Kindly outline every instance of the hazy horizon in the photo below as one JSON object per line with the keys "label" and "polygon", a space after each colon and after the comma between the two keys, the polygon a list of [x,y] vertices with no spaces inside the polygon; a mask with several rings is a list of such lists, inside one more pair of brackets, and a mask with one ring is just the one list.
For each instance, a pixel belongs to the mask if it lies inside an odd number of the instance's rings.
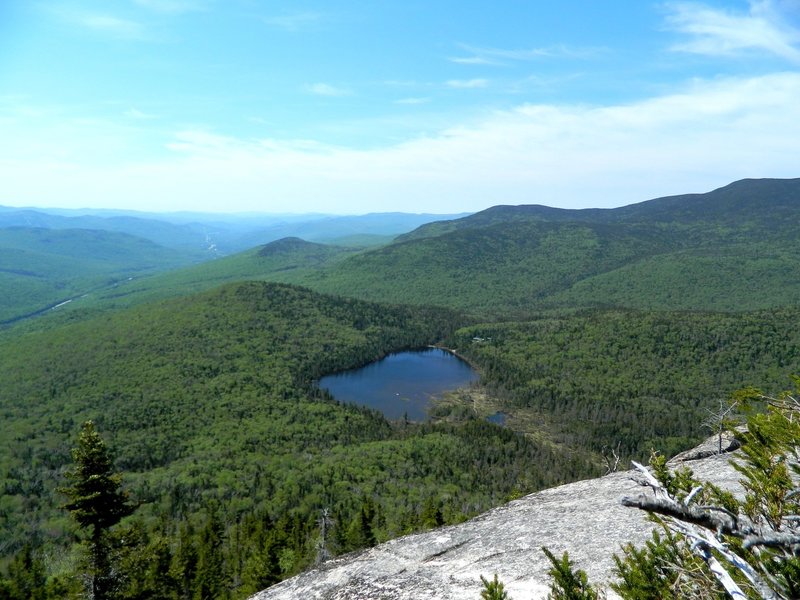
{"label": "hazy horizon", "polygon": [[800,0],[708,0],[700,2],[615,2],[516,3],[501,8],[487,1],[423,3],[387,2],[372,6],[350,0],[306,4],[205,0],[57,0],[45,4],[10,0],[0,10],[0,205],[19,207],[119,209],[155,212],[319,213],[345,215],[385,212],[448,214],[477,211],[499,204],[536,204],[564,208],[608,208],[675,194],[709,191],[738,179],[796,176],[800,144]]}

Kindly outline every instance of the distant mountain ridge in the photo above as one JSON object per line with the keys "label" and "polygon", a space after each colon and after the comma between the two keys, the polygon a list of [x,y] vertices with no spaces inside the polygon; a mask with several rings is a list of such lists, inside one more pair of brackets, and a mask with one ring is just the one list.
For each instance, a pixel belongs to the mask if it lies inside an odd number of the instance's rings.
{"label": "distant mountain ridge", "polygon": [[[202,261],[215,262],[230,255],[234,260],[200,270],[198,277],[176,273],[178,285],[194,282],[184,292],[189,293],[228,281],[265,278],[265,274],[319,267],[335,256],[355,250],[319,244],[312,250],[309,242],[294,247],[295,257],[284,251],[280,259],[258,260],[249,265],[234,255],[286,237],[339,241],[353,247],[375,246],[390,242],[393,237],[439,217],[431,214],[377,213],[358,216],[336,217],[325,215],[213,215],[198,213],[159,215],[121,211],[99,211],[18,209],[0,206],[0,287],[5,293],[0,302],[0,326],[41,312],[50,307],[92,292],[117,298],[127,292],[107,287],[108,281],[115,284],[135,275],[140,276],[192,266]],[[161,296],[180,294],[173,285],[161,278],[153,284],[162,286]],[[224,272],[227,264],[232,268],[228,274]]]}
{"label": "distant mountain ridge", "polygon": [[657,198],[617,208],[605,209],[564,209],[538,205],[498,205],[460,219],[431,223],[399,237],[398,241],[428,237],[464,228],[473,228],[516,221],[574,222],[601,223],[632,223],[645,222],[654,223],[693,224],[712,221],[719,223],[739,224],[744,219],[760,222],[786,219],[797,215],[800,210],[800,178],[792,179],[746,179],[737,181],[707,193],[687,194]]}
{"label": "distant mountain ridge", "polygon": [[0,287],[4,292],[0,297],[0,324],[4,324],[97,289],[111,287],[123,280],[186,265],[191,261],[179,251],[162,247],[148,240],[121,232],[77,229],[49,229],[34,227],[0,227]]}
{"label": "distant mountain ridge", "polygon": [[55,211],[28,208],[20,209],[0,206],[0,228],[18,226],[51,229],[92,229],[125,233],[143,238],[165,247],[194,252],[199,259],[234,253],[286,237],[298,237],[311,241],[334,241],[341,238],[366,234],[389,237],[393,237],[435,220],[462,217],[468,213],[454,214],[371,213],[351,216],[321,215],[219,215],[192,213],[184,215],[105,211]]}
{"label": "distant mountain ridge", "polygon": [[188,224],[178,225],[164,221],[128,216],[112,216],[108,217],[91,215],[65,216],[32,209],[15,210],[4,207],[0,214],[0,228],[17,227],[39,228],[53,230],[78,229],[117,232],[137,236],[168,248],[192,251],[200,258],[208,251],[211,244],[208,239],[209,227],[198,224]]}
{"label": "distant mountain ridge", "polygon": [[610,306],[646,309],[693,310],[750,310],[800,302],[800,250],[795,242],[800,221],[800,179],[741,180],[712,192],[656,199],[616,209],[567,210],[533,205],[493,207],[465,218],[428,224],[398,238],[394,244],[349,258],[326,269],[324,273],[301,282],[321,291],[354,295],[364,299],[439,304],[482,313],[522,314],[540,308]]}
{"label": "distant mountain ridge", "polygon": [[128,303],[140,301],[135,297],[179,295],[182,289],[197,291],[225,282],[249,279],[280,281],[307,286],[317,291],[377,301],[454,307],[492,318],[521,318],[544,309],[611,307],[640,309],[733,311],[762,309],[800,303],[800,248],[796,225],[800,220],[800,180],[743,180],[705,194],[691,194],[655,199],[620,208],[569,210],[534,205],[496,206],[467,217],[426,224],[384,246],[361,251],[309,241],[292,235],[241,253],[127,285],[114,293]]}
{"label": "distant mountain ridge", "polygon": [[251,247],[289,237],[301,238],[305,241],[335,243],[340,239],[361,234],[367,234],[393,237],[407,232],[431,222],[463,216],[467,214],[453,215],[415,214],[393,212],[391,213],[372,213],[356,216],[330,216],[296,223],[280,223],[264,228],[242,237],[238,243],[244,247]]}

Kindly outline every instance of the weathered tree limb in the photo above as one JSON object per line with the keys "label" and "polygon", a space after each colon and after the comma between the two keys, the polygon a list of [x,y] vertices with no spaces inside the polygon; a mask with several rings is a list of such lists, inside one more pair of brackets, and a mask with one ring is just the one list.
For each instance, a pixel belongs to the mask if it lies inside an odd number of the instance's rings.
{"label": "weathered tree limb", "polygon": [[680,521],[672,521],[670,524],[673,529],[681,533],[693,542],[692,548],[709,566],[716,578],[733,598],[746,597],[735,595],[735,590],[741,591],[739,587],[729,589],[727,581],[722,575],[722,572],[730,579],[730,575],[709,550],[714,550],[748,579],[763,600],[778,600],[787,598],[768,585],[755,569],[740,557],[733,553],[708,530]]}
{"label": "weathered tree limb", "polygon": [[695,551],[706,563],[714,576],[719,582],[730,596],[735,600],[745,600],[748,598],[735,582],[731,576],[709,550],[706,546],[698,546]]}
{"label": "weathered tree limb", "polygon": [[654,491],[659,491],[663,489],[660,482],[654,477],[646,467],[639,463],[635,461],[631,461],[631,463],[643,477],[645,481],[644,485],[646,485],[654,489]]}
{"label": "weathered tree limb", "polygon": [[[750,549],[756,546],[774,547],[788,549],[794,546],[800,545],[800,534],[788,533],[780,533],[772,532],[759,535],[749,535],[744,538],[744,547]],[[796,555],[798,552],[791,552]]]}
{"label": "weathered tree limb", "polygon": [[703,485],[699,485],[694,487],[684,500],[683,503],[686,506],[688,506],[697,494],[703,489]]}
{"label": "weathered tree limb", "polygon": [[643,495],[635,497],[623,497],[620,502],[626,507],[634,507],[654,513],[678,519],[710,529],[717,532],[740,536],[744,535],[739,526],[738,519],[734,518],[726,511],[713,511],[697,506],[685,506],[668,497],[656,498],[649,498]]}

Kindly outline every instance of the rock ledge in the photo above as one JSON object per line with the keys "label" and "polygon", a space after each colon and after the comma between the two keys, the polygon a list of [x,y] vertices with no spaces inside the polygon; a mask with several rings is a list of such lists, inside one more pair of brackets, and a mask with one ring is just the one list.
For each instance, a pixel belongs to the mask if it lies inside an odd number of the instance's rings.
{"label": "rock ledge", "polygon": [[[300,599],[339,600],[448,600],[479,599],[482,588],[480,574],[490,579],[496,572],[514,600],[545,599],[549,590],[548,563],[540,548],[546,545],[557,557],[567,550],[578,567],[585,570],[594,583],[606,583],[612,579],[613,555],[625,543],[642,544],[650,535],[653,525],[647,521],[642,511],[623,507],[619,501],[622,496],[639,494],[643,489],[635,480],[633,472],[627,471],[564,485],[532,494],[489,511],[465,523],[395,539],[368,550],[335,558],[316,568],[256,594],[251,600],[293,600]],[[729,464],[730,455],[715,455],[717,440],[712,438],[693,450],[674,457],[670,464],[687,464],[700,480],[708,480],[735,493],[741,493],[737,473]]]}

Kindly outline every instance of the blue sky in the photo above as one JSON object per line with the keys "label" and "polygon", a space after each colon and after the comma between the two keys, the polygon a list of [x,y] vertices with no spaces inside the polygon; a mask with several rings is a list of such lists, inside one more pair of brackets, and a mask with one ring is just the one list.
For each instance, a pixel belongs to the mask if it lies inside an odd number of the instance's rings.
{"label": "blue sky", "polygon": [[165,211],[169,210],[358,213],[394,211],[443,213],[479,210],[495,204],[537,203],[560,207],[617,206],[669,194],[706,191],[744,177],[800,177],[800,0],[677,2],[575,0],[423,1],[93,0],[1,0],[0,5],[0,205],[54,207],[106,207]]}

